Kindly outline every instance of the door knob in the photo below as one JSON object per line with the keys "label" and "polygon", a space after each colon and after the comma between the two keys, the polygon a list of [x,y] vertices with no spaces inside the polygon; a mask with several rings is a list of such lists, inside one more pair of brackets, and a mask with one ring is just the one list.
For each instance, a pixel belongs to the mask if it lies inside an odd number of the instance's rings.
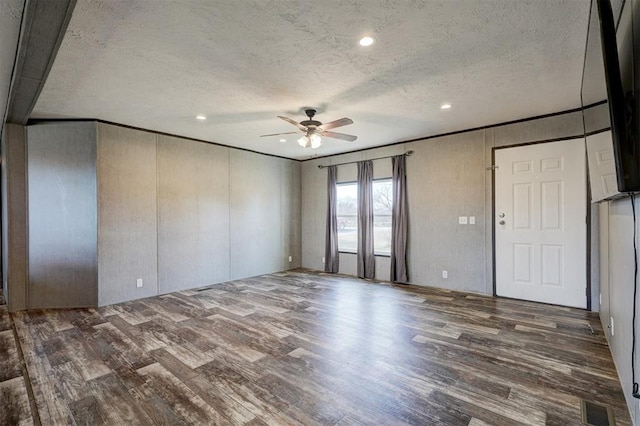
{"label": "door knob", "polygon": [[504,213],[500,213],[499,216],[500,218],[504,218],[505,216],[505,214]]}
{"label": "door knob", "polygon": [[504,220],[500,220],[499,223],[501,225],[505,225],[506,222]]}

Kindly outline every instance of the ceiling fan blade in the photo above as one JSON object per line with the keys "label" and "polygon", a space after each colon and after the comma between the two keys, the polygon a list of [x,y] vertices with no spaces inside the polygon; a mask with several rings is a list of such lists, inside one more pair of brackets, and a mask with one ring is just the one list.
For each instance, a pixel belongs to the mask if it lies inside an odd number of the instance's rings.
{"label": "ceiling fan blade", "polygon": [[327,130],[339,127],[348,125],[353,124],[353,120],[350,119],[345,117],[337,120],[326,123],[320,126],[321,131],[322,130]]}
{"label": "ceiling fan blade", "polygon": [[260,135],[260,137],[267,137],[272,136],[285,135],[294,134],[298,134],[301,132],[286,132],[284,133],[268,134],[264,135]]}
{"label": "ceiling fan blade", "polygon": [[307,127],[302,125],[295,121],[287,117],[281,116],[276,116],[279,118],[299,128],[300,130],[305,131],[307,130]]}
{"label": "ceiling fan blade", "polygon": [[326,137],[344,140],[349,141],[355,141],[357,138],[357,136],[350,135],[346,134],[333,132],[329,131],[325,131],[321,133],[321,135]]}

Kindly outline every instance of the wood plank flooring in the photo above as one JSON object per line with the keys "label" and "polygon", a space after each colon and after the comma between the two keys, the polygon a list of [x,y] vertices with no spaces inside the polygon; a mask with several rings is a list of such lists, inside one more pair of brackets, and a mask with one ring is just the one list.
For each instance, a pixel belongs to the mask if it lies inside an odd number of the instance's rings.
{"label": "wood plank flooring", "polygon": [[[43,425],[154,424],[188,425],[229,424],[379,425],[384,424],[445,425],[579,425],[581,397],[613,408],[618,426],[631,424],[617,376],[597,315],[580,310],[411,286],[395,286],[302,270],[245,279],[96,309],[27,311],[12,315],[37,405],[39,420]],[[8,313],[0,307],[0,396],[3,409],[0,424],[33,423]]]}
{"label": "wood plank flooring", "polygon": [[14,425],[19,424],[24,425],[33,424],[33,420],[28,398],[26,385],[23,373],[17,346],[9,315],[0,288],[0,425]]}

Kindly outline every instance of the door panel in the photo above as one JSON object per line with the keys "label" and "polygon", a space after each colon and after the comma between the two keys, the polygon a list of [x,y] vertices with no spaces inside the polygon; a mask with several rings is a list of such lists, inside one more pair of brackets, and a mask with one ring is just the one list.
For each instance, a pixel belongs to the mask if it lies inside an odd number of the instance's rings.
{"label": "door panel", "polygon": [[532,246],[529,244],[514,244],[513,252],[514,258],[514,272],[513,281],[519,283],[531,283],[532,279]]}
{"label": "door panel", "polygon": [[584,140],[571,140],[495,150],[496,167],[495,177],[496,293],[500,296],[585,308],[586,304],[586,178]]}
{"label": "door panel", "polygon": [[562,286],[563,268],[563,253],[564,247],[560,245],[556,245],[542,244],[542,285],[546,286],[550,285],[555,286]]}
{"label": "door panel", "polygon": [[513,185],[513,195],[514,229],[531,229],[531,223],[530,219],[531,215],[531,183],[525,183],[523,184],[517,184]]}
{"label": "door panel", "polygon": [[562,192],[563,183],[558,181],[553,182],[541,182],[541,189],[542,193],[541,202],[541,212],[542,220],[541,229],[546,230],[560,230],[561,219],[563,215],[563,206],[561,201],[564,198]]}

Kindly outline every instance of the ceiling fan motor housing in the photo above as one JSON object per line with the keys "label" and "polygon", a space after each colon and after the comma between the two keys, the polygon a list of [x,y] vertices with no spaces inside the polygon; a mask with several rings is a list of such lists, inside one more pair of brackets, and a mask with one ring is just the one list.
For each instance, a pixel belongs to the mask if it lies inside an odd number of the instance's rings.
{"label": "ceiling fan motor housing", "polygon": [[322,123],[318,121],[314,120],[307,120],[299,122],[301,125],[309,127],[318,127],[322,125]]}
{"label": "ceiling fan motor housing", "polygon": [[309,127],[318,127],[322,125],[322,123],[313,119],[314,115],[316,114],[316,110],[314,109],[306,109],[305,112],[306,114],[309,118],[309,120],[305,120],[300,122],[301,125]]}

